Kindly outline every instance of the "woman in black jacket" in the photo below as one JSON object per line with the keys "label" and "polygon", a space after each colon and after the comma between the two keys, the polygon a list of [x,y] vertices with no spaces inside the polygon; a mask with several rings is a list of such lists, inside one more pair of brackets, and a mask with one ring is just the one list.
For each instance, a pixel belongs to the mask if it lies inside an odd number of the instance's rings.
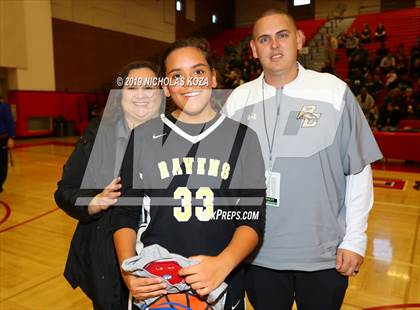
{"label": "woman in black jacket", "polygon": [[119,170],[127,143],[132,129],[152,118],[157,117],[161,109],[163,96],[160,91],[152,81],[157,75],[158,70],[154,64],[147,62],[133,62],[126,66],[117,80],[118,89],[110,92],[106,108],[101,120],[92,120],[64,166],[62,178],[55,193],[55,200],[58,206],[71,216],[79,221],[72,240],[66,264],[64,275],[73,288],[80,287],[93,303],[94,309],[122,309],[126,307],[128,299],[128,291],[120,275],[119,267],[114,248],[112,234],[110,230],[110,208],[116,202],[120,192]]}

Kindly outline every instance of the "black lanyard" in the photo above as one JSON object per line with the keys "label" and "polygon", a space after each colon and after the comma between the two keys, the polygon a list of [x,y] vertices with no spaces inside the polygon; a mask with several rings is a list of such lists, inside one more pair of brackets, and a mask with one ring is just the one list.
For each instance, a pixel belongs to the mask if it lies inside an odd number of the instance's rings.
{"label": "black lanyard", "polygon": [[[262,80],[262,103],[263,111],[264,121],[266,136],[267,141],[269,150],[269,170],[271,173],[272,167],[272,152],[273,150],[277,126],[280,112],[280,104],[277,105],[277,110],[276,118],[271,142],[270,142],[267,125],[266,116],[265,106],[264,89],[264,77]],[[276,99],[277,99],[277,88],[276,90]],[[280,89],[283,90],[283,87]],[[276,100],[276,104],[277,104],[277,100]]]}

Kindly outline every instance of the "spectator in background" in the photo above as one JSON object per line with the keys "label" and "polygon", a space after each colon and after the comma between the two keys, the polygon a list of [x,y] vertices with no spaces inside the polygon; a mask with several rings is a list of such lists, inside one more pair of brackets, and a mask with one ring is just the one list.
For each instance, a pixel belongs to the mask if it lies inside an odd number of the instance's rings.
{"label": "spectator in background", "polygon": [[375,106],[375,101],[373,97],[368,93],[368,91],[367,87],[363,86],[361,89],[360,93],[357,97],[357,99],[369,124],[372,129],[376,129],[379,116],[379,111],[376,105]]}
{"label": "spectator in background", "polygon": [[420,56],[420,34],[417,38],[415,45],[412,47],[411,52],[411,57],[416,57]]}
{"label": "spectator in background", "polygon": [[395,80],[388,85],[388,87],[389,89],[398,88],[404,91],[408,88],[413,88],[413,84],[407,72],[403,72],[402,74],[397,74],[397,76],[396,80]]}
{"label": "spectator in background", "polygon": [[375,42],[380,41],[384,41],[386,38],[386,32],[383,24],[381,23],[379,23],[376,29],[376,31],[374,35],[374,40]]}
{"label": "spectator in background", "polygon": [[235,82],[236,76],[235,69],[231,66],[228,64],[226,64],[225,67],[224,77],[225,87],[229,89],[232,88],[233,88],[234,80]]}
{"label": "spectator in background", "polygon": [[224,55],[230,57],[228,56],[236,55],[237,53],[235,46],[232,40],[228,40],[230,41],[225,45],[224,50]]}
{"label": "spectator in background", "polygon": [[361,35],[357,28],[354,28],[352,34],[352,35],[358,39],[360,42],[361,36]]}
{"label": "spectator in background", "polygon": [[406,58],[404,58],[400,55],[396,55],[395,58],[395,69],[397,74],[402,74],[408,71],[407,65],[408,63],[408,59]]}
{"label": "spectator in background", "polygon": [[359,40],[358,38],[351,34],[347,36],[346,43],[345,47],[346,47],[347,54],[350,58],[352,56],[357,46],[358,46]]}
{"label": "spectator in background", "polygon": [[406,58],[405,47],[403,43],[400,43],[395,52],[396,57],[398,55],[404,56],[402,57]]}
{"label": "spectator in background", "polygon": [[243,84],[244,82],[243,77],[242,79],[242,74],[240,69],[236,68],[235,70],[234,68],[234,73],[233,88],[235,88]]}
{"label": "spectator in background", "polygon": [[367,119],[370,126],[372,130],[378,130],[379,124],[379,117],[380,113],[379,110],[378,105],[374,105],[368,113]]}
{"label": "spectator in background", "polygon": [[[416,99],[416,93],[419,93],[420,95],[420,77],[416,77],[413,81],[413,86],[414,96]],[[419,101],[420,101],[420,100],[416,100]]]}
{"label": "spectator in background", "polygon": [[367,63],[367,67],[369,71],[369,72],[373,72],[373,71],[375,68],[375,56],[372,52],[372,54],[368,54]]}
{"label": "spectator in background", "polygon": [[[359,90],[360,92],[360,88],[365,81],[366,71],[366,67],[357,67],[352,70],[352,78],[355,82],[360,84]],[[357,94],[359,93],[358,91]]]}
{"label": "spectator in background", "polygon": [[359,55],[354,55],[350,60],[348,64],[349,72],[349,77],[351,78],[354,70],[359,70],[363,68],[363,64]]}
{"label": "spectator in background", "polygon": [[353,93],[355,94],[355,88],[353,80],[352,80],[348,78],[344,80],[345,82]]}
{"label": "spectator in background", "polygon": [[336,52],[336,51],[338,47],[338,42],[336,38],[332,35],[331,34],[327,34],[326,39],[326,55],[327,61],[332,68],[333,68],[333,72],[335,72]]}
{"label": "spectator in background", "polygon": [[337,37],[338,45],[339,48],[344,48],[346,47],[347,35],[345,32],[341,32]]}
{"label": "spectator in background", "polygon": [[361,42],[356,48],[354,52],[353,57],[354,55],[358,55],[360,56],[360,60],[363,64],[363,66],[367,66],[369,57],[369,53],[367,49],[365,49],[363,44]]}
{"label": "spectator in background", "polygon": [[375,55],[375,66],[376,66],[380,65],[381,61],[385,56],[389,54],[389,51],[385,44],[385,42],[381,42],[381,46],[376,50]]}
{"label": "spectator in background", "polygon": [[420,78],[417,78],[417,80],[415,84],[415,89],[413,89],[414,93],[413,94],[414,108],[413,106],[414,114],[416,119],[420,119],[420,87],[419,89],[420,82]]}
{"label": "spectator in background", "polygon": [[244,59],[243,62],[243,67],[241,72],[243,80],[249,80],[250,76],[251,70],[252,69],[249,61],[247,60],[249,59]]}
{"label": "spectator in background", "polygon": [[375,98],[377,98],[379,91],[382,89],[383,85],[382,81],[380,79],[378,80],[376,79],[375,81],[374,77],[371,72],[367,72],[365,75],[365,80],[363,85],[367,88],[368,93],[372,95]]}
{"label": "spectator in background", "polygon": [[380,61],[380,66],[383,74],[386,74],[391,71],[390,70],[394,68],[396,63],[395,59],[392,54],[393,53],[388,53],[388,55],[382,58],[381,63]]}
{"label": "spectator in background", "polygon": [[395,131],[399,123],[401,117],[400,112],[398,105],[392,103],[388,103],[384,105],[383,105],[381,109],[379,111],[379,126],[380,130],[385,131]]}
{"label": "spectator in background", "polygon": [[361,90],[360,94],[356,97],[366,117],[368,116],[368,114],[371,110],[375,104],[375,100],[374,99],[368,92],[367,88],[364,86],[360,88],[362,89]]}
{"label": "spectator in background", "polygon": [[416,78],[420,77],[420,57],[418,58],[416,58],[412,64],[410,70],[412,77],[416,79]]}
{"label": "spectator in background", "polygon": [[309,46],[303,46],[299,52],[298,55],[298,62],[299,62],[305,66],[309,65],[307,60],[309,55]]}
{"label": "spectator in background", "polygon": [[393,89],[395,84],[393,83],[397,80],[398,76],[395,71],[395,69],[391,69],[390,72],[388,72],[386,76],[385,85],[389,91],[390,90]]}
{"label": "spectator in background", "polygon": [[413,105],[414,116],[416,119],[420,119],[420,77],[417,77],[416,80],[413,81],[413,99],[414,107]]}
{"label": "spectator in background", "polygon": [[363,27],[363,29],[361,35],[361,42],[365,44],[370,43],[371,43],[371,30],[368,24],[366,22]]}
{"label": "spectator in background", "polygon": [[395,67],[397,73],[400,74],[406,71],[407,71],[408,61],[408,59],[405,53],[404,44],[400,44],[396,50],[394,55],[395,61],[396,62]]}
{"label": "spectator in background", "polygon": [[375,100],[371,94],[370,95],[366,86],[362,86],[360,92],[360,94],[356,97],[368,122],[372,130],[378,128],[379,111],[378,107],[375,103]]}
{"label": "spectator in background", "polygon": [[406,88],[403,93],[402,98],[402,118],[405,119],[415,119],[416,117],[416,111],[415,111],[418,105],[414,98],[414,93],[412,88]]}
{"label": "spectator in background", "polygon": [[402,94],[400,89],[398,88],[394,88],[388,92],[384,100],[385,105],[386,104],[390,103],[394,105],[400,106],[402,103]]}
{"label": "spectator in background", "polygon": [[[359,83],[359,85],[364,82],[364,78],[365,74],[368,70],[365,63],[362,59],[359,54],[355,54],[351,59],[349,63],[349,78],[351,79],[357,83]],[[356,82],[357,80],[360,82]]]}
{"label": "spectator in background", "polygon": [[354,94],[356,95],[360,93],[360,90],[362,86],[364,83],[364,75],[361,70],[360,68],[356,68],[352,71],[352,75],[350,76],[349,74],[349,76],[352,81],[353,88],[351,88]]}
{"label": "spectator in background", "polygon": [[226,75],[225,76],[225,87],[229,89],[234,88],[244,83],[242,76],[241,70],[238,68],[234,68],[230,70],[230,72]]}
{"label": "spectator in background", "polygon": [[379,65],[375,67],[372,73],[372,74],[374,78],[374,80],[380,80],[382,82],[383,77],[382,74],[382,70],[380,66]]}
{"label": "spectator in background", "polygon": [[14,148],[14,139],[15,135],[14,126],[14,121],[8,104],[3,100],[5,99],[0,95],[0,193],[3,192],[3,184],[7,178],[8,166],[8,149]]}

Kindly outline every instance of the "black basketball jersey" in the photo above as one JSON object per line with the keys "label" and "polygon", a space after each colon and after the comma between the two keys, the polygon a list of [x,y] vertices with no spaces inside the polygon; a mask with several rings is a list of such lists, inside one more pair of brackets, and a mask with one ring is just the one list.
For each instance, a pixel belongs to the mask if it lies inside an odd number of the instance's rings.
{"label": "black basketball jersey", "polygon": [[123,227],[130,227],[137,230],[141,221],[147,221],[147,228],[140,237],[145,246],[158,244],[175,253],[188,257],[192,255],[218,255],[229,243],[236,228],[241,225],[251,226],[261,238],[264,230],[265,214],[265,184],[264,165],[258,139],[254,131],[249,128],[222,115],[218,114],[212,121],[204,124],[189,124],[178,121],[170,115],[152,120],[136,128],[130,139],[122,166],[121,175],[123,188],[121,202],[113,210],[113,222],[114,230]]}

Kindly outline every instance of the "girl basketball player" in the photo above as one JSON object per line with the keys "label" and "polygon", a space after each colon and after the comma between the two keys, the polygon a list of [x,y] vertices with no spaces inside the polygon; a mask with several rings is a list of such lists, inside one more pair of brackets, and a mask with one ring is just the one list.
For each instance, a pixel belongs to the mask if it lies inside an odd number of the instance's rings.
{"label": "girl basketball player", "polygon": [[[263,234],[265,217],[265,188],[264,165],[257,136],[252,130],[226,117],[212,107],[212,89],[216,87],[216,73],[212,63],[208,43],[203,39],[189,38],[172,43],[163,54],[161,68],[167,82],[163,86],[165,94],[177,106],[173,112],[139,126],[131,137],[123,163],[121,173],[123,197],[136,196],[140,202],[142,197],[150,198],[147,229],[140,236],[142,244],[146,246],[157,244],[165,248],[170,252],[194,259],[198,264],[181,269],[178,274],[191,287],[191,291],[198,296],[206,296],[223,282],[228,284],[224,305],[224,309],[244,309],[244,291],[242,280],[241,262],[255,249]],[[114,208],[112,217],[115,246],[120,263],[136,255],[136,235],[141,219],[139,206],[121,206]],[[138,278],[123,271],[123,278],[136,302],[162,296],[170,301],[172,297],[166,290],[167,283],[161,278]],[[148,309],[159,308],[154,304],[142,305]],[[206,304],[199,309],[211,309],[211,305]],[[250,220],[249,213],[259,214]],[[222,219],[217,214],[226,214]],[[188,309],[198,309],[195,305]],[[146,208],[143,200],[142,209]]]}

